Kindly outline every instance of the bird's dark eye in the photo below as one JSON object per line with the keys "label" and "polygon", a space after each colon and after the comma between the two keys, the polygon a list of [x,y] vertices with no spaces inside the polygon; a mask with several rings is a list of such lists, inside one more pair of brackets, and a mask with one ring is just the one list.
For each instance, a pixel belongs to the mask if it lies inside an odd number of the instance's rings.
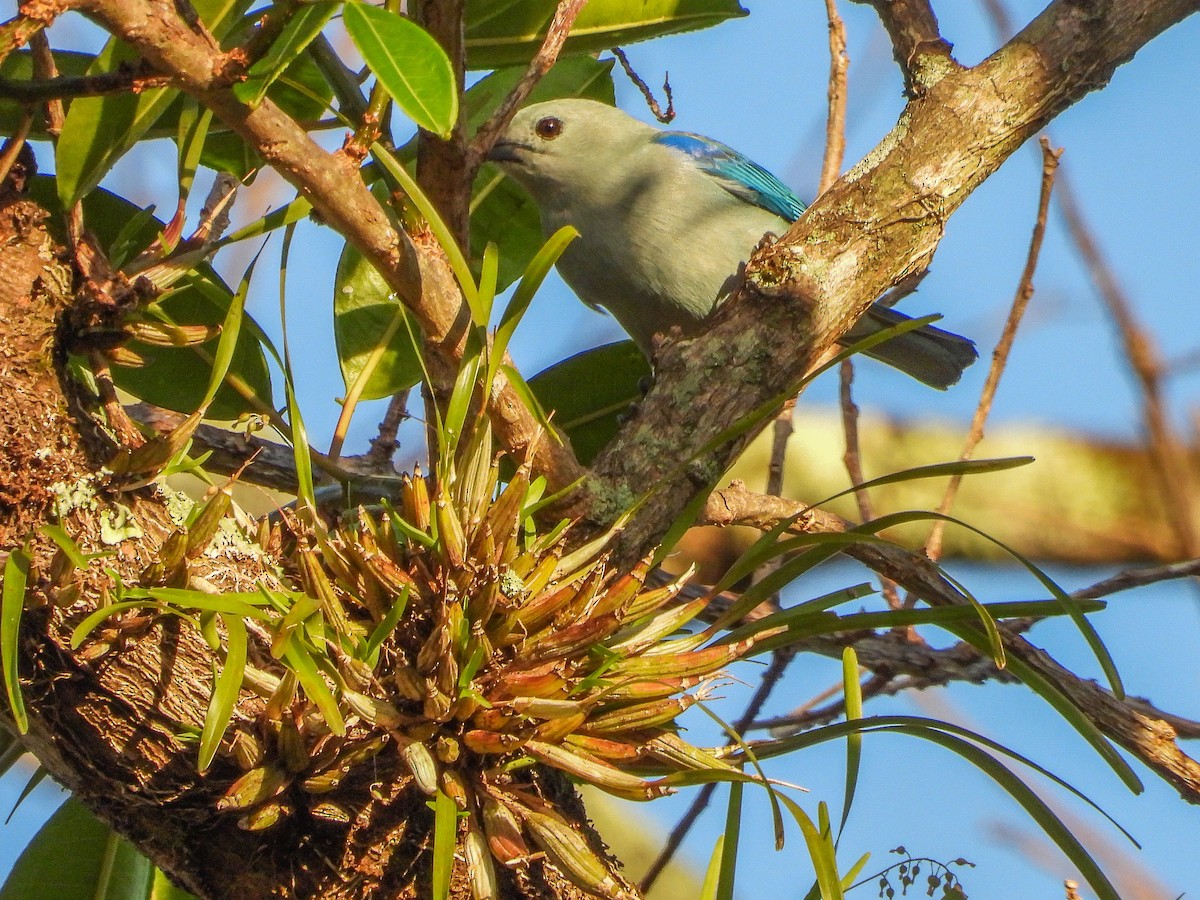
{"label": "bird's dark eye", "polygon": [[563,123],[561,119],[552,116],[543,118],[536,123],[534,130],[539,137],[545,140],[553,140],[562,134],[563,128]]}

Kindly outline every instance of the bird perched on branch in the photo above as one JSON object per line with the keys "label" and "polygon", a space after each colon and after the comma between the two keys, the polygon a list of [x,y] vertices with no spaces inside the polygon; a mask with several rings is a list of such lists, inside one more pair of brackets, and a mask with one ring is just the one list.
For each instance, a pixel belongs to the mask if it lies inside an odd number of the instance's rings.
{"label": "bird perched on branch", "polygon": [[[805,211],[805,204],[777,178],[730,147],[694,134],[659,130],[605,104],[585,99],[561,99],[531,105],[519,112],[491,151],[490,158],[529,192],[539,208],[546,235],[570,224],[581,233],[556,263],[564,280],[586,305],[608,309],[648,357],[654,336],[677,326],[688,333],[737,287],[741,267],[767,232],[781,234]],[[866,353],[937,389],[949,388],[978,356],[972,341],[928,325],[874,347]],[[848,344],[909,318],[876,303],[842,340]]]}

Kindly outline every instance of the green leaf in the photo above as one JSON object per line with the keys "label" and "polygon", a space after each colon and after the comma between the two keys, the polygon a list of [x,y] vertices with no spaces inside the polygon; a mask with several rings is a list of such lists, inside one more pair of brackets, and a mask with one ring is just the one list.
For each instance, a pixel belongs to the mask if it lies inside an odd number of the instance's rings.
{"label": "green leaf", "polygon": [[332,692],[322,677],[313,658],[298,634],[293,633],[286,642],[283,658],[288,667],[295,673],[298,681],[306,696],[317,706],[333,734],[340,736],[345,735],[345,723]]}
{"label": "green leaf", "polygon": [[[378,271],[351,244],[345,244],[336,271],[334,293],[334,327],[337,351],[343,381],[347,389],[356,383],[367,365],[375,358],[374,368],[360,398],[366,400],[390,396],[417,383],[423,371],[412,335],[419,334],[417,323],[399,302]],[[411,327],[393,327],[397,314],[407,317]],[[380,338],[391,331],[391,338],[381,347]]]}
{"label": "green leaf", "polygon": [[[120,158],[145,135],[177,98],[178,91],[168,88],[151,88],[136,94],[131,92],[75,99],[68,110],[56,148],[55,160],[59,194],[64,207],[69,207],[94,188]],[[224,36],[249,5],[249,0],[194,0],[195,11],[217,39]],[[117,71],[121,66],[137,64],[139,57],[129,45],[112,37],[87,70],[89,75]]]}
{"label": "green leaf", "polygon": [[380,83],[400,108],[419,126],[445,139],[449,137],[458,119],[458,91],[454,70],[445,52],[433,37],[407,17],[380,7],[372,7],[360,2],[346,3],[343,15],[344,25],[363,58]]}
{"label": "green leaf", "polygon": [[221,614],[227,636],[227,650],[225,659],[216,678],[205,717],[200,743],[198,771],[204,773],[209,768],[232,716],[241,687],[247,656],[247,633],[243,620],[237,615]]}
{"label": "green leaf", "polygon": [[[34,79],[33,56],[28,48],[9,52],[0,62],[0,77],[17,82],[28,82]],[[95,54],[62,50],[53,50],[52,55],[58,74],[63,77],[76,77],[84,75],[95,59]],[[0,135],[11,136],[19,127],[25,111],[25,106],[14,102],[0,103]],[[47,139],[45,115],[33,115],[29,139]]]}
{"label": "green leaf", "polygon": [[0,662],[10,709],[19,733],[24,735],[28,730],[28,721],[20,688],[18,667],[19,651],[19,631],[25,600],[26,587],[30,568],[30,557],[24,547],[10,550],[4,569],[4,581],[0,596]]}
{"label": "green leaf", "polygon": [[488,374],[489,385],[506,352],[512,336],[552,266],[556,263],[568,246],[580,234],[574,227],[569,225],[561,228],[549,238],[530,262],[503,313],[495,332]]}
{"label": "green leaf", "polygon": [[529,385],[542,407],[555,412],[554,421],[558,428],[567,434],[581,464],[588,465],[617,432],[619,421],[643,395],[641,384],[651,373],[649,364],[638,348],[629,340],[588,350],[560,362],[529,379]]}
{"label": "green leaf", "polygon": [[246,74],[245,80],[233,86],[233,93],[238,99],[252,107],[257,107],[266,95],[268,89],[286,70],[321,31],[337,9],[339,3],[329,2],[313,2],[298,6],[266,53],[256,61]]}
{"label": "green leaf", "polygon": [[715,893],[716,900],[732,900],[734,892],[737,853],[740,840],[741,817],[744,783],[739,781],[732,781],[730,785],[729,799],[726,813],[725,828],[722,835],[721,855],[717,885]]}
{"label": "green leaf", "polygon": [[699,894],[699,900],[716,900],[724,855],[723,849],[724,845],[724,834],[718,836],[713,849]]}
{"label": "green leaf", "polygon": [[[590,0],[577,17],[563,50],[563,56],[592,53],[655,37],[705,28],[748,13],[736,0]],[[468,4],[466,18],[466,40],[469,69],[489,69],[528,63],[541,46],[549,23],[557,7],[557,0],[472,0]]]}
{"label": "green leaf", "polygon": [[[863,715],[862,697],[857,656],[852,646],[843,649],[843,689],[846,719],[850,721],[861,719]],[[854,798],[861,762],[861,734],[857,731],[847,735],[847,752],[846,781],[842,815],[839,827],[839,835],[845,827]]]}
{"label": "green leaf", "polygon": [[199,408],[206,411],[214,401],[225,380],[234,359],[243,319],[245,301],[255,267],[260,256],[256,255],[251,261],[237,290],[232,297],[221,326],[221,331],[215,352],[206,390]]}
{"label": "green leaf", "polygon": [[454,801],[439,789],[430,803],[433,807],[435,816],[434,829],[432,877],[432,900],[445,900],[449,897],[451,878],[454,864],[457,824],[457,807]]}
{"label": "green leaf", "polygon": [[130,844],[101,822],[76,798],[66,801],[33,838],[19,858],[0,892],[0,900],[25,900],[47,896],[47,886],[53,885],[53,897],[67,900],[195,900],[191,895],[169,885],[155,867]]}

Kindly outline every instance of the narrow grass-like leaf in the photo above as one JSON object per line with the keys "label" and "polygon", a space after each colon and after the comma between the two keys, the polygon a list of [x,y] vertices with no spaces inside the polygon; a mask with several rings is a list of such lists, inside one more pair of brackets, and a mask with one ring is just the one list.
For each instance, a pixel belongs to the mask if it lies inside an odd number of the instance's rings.
{"label": "narrow grass-like leaf", "polygon": [[295,674],[307,697],[317,706],[325,720],[326,724],[335,735],[340,736],[345,735],[345,722],[332,692],[322,677],[312,656],[299,637],[294,632],[287,641],[283,654],[284,661]]}
{"label": "narrow grass-like leaf", "polygon": [[831,839],[828,830],[819,829],[799,805],[788,797],[781,794],[781,800],[799,826],[813,865],[822,900],[840,900],[843,896]]}
{"label": "narrow grass-like leaf", "polygon": [[967,529],[999,547],[1015,559],[1041,583],[1063,606],[1088,644],[1105,674],[1112,692],[1119,699],[1125,698],[1124,689],[1114,661],[1092,625],[1083,614],[1078,601],[1070,596],[1036,565],[1007,544],[968,523],[951,516],[931,511],[909,511],[883,516],[868,523],[874,533],[898,525],[913,521],[930,520],[944,521]]}
{"label": "narrow grass-like leaf", "polygon": [[186,199],[190,194],[213,114],[210,108],[201,108],[194,97],[184,95],[178,125],[177,143],[178,147],[178,176],[181,201]]}
{"label": "narrow grass-like leaf", "polygon": [[[861,719],[863,714],[863,705],[857,656],[852,646],[843,649],[842,668],[843,690],[846,720],[850,721]],[[841,820],[839,826],[839,835],[845,827],[853,802],[857,784],[861,761],[861,732],[855,731],[847,735],[847,746],[846,783]]]}
{"label": "narrow grass-like leaf", "polygon": [[254,269],[261,253],[261,248],[250,263],[232,299],[221,328],[221,333],[214,356],[213,368],[205,394],[200,406],[200,410],[206,410],[215,398],[224,381],[232,362],[242,324],[245,301]]}
{"label": "narrow grass-like leaf", "polygon": [[222,613],[221,618],[226,630],[226,656],[216,678],[205,717],[200,741],[198,771],[202,773],[207,771],[214,757],[231,718],[241,688],[247,655],[247,633],[243,620],[236,615]]}
{"label": "narrow grass-like leaf", "polygon": [[737,855],[740,838],[741,817],[744,787],[743,783],[734,781],[730,783],[729,798],[722,841],[716,895],[717,900],[732,900],[734,893]]}
{"label": "narrow grass-like leaf", "polygon": [[558,229],[545,243],[531,261],[504,311],[495,333],[488,373],[490,382],[502,361],[514,332],[548,273],[569,245],[580,233],[570,225]]}
{"label": "narrow grass-like leaf", "polygon": [[286,276],[291,242],[296,223],[286,225],[281,251],[279,286],[281,328],[283,333],[283,357],[284,379],[291,439],[298,487],[297,496],[307,510],[316,510],[315,491],[311,459],[306,430],[295,393],[288,337],[286,310]]}
{"label": "narrow grass-like leaf", "polygon": [[333,2],[311,2],[297,6],[289,19],[266,53],[261,56],[248,71],[244,81],[234,84],[232,91],[237,98],[253,108],[260,104],[271,86],[318,35],[340,5]]}
{"label": "narrow grass-like leaf", "polygon": [[356,2],[345,4],[343,15],[344,25],[365,61],[380,83],[400,108],[418,125],[444,139],[449,138],[458,118],[458,90],[453,68],[444,50],[432,36],[409,18],[389,10]]}
{"label": "narrow grass-like leaf", "polygon": [[501,363],[500,372],[504,374],[509,385],[525,407],[534,417],[542,428],[546,436],[557,444],[561,444],[561,439],[557,431],[551,423],[549,417],[532,390],[521,374],[515,367]]}
{"label": "narrow grass-like leaf", "polygon": [[979,745],[1027,766],[1083,801],[1110,822],[1135,846],[1140,846],[1130,833],[1091,799],[1060,777],[1032,760],[997,742],[961,726],[939,720],[913,716],[890,715],[867,717],[817,728],[802,733],[767,741],[756,742],[753,749],[760,760],[790,754],[832,740],[839,740],[854,730],[864,734],[900,732],[923,738],[925,733],[935,731],[955,736]]}
{"label": "narrow grass-like leaf", "polygon": [[446,256],[472,313],[473,321],[487,320],[480,306],[477,287],[469,265],[461,249],[435,207],[395,155],[379,142],[372,146],[372,152],[382,167],[392,176],[426,221]]}
{"label": "narrow grass-like leaf", "polygon": [[490,240],[486,245],[481,259],[478,286],[479,303],[481,310],[486,313],[487,319],[483,324],[485,327],[490,318],[498,288],[499,268],[500,261],[498,245]]}
{"label": "narrow grass-like leaf", "polygon": [[816,503],[810,504],[809,508],[820,508],[844,496],[877,487],[931,478],[963,476],[1008,470],[1030,464],[1035,461],[1034,457],[1024,456],[1020,457],[968,460],[964,460],[920,466],[899,471],[866,481],[834,494]]}
{"label": "narrow grass-like leaf", "polygon": [[24,546],[10,551],[4,569],[4,581],[0,601],[0,661],[11,714],[20,734],[28,732],[28,720],[19,683],[19,633],[31,560]]}
{"label": "narrow grass-like leaf", "polygon": [[28,796],[35,790],[37,786],[49,776],[48,770],[43,766],[38,764],[33,774],[28,780],[15,800],[4,822],[5,826],[9,824],[13,816]]}
{"label": "narrow grass-like leaf", "polygon": [[722,868],[724,840],[724,834],[718,836],[713,848],[700,891],[699,900],[716,900],[718,893]]}
{"label": "narrow grass-like leaf", "polygon": [[404,585],[398,597],[394,599],[391,606],[372,632],[365,644],[361,658],[373,668],[380,648],[383,642],[392,633],[402,617],[407,606],[410,589],[408,585]]}
{"label": "narrow grass-like leaf", "polygon": [[432,900],[446,900],[449,894],[455,854],[457,823],[457,807],[454,801],[439,789],[430,803],[434,810],[434,832],[432,870]]}
{"label": "narrow grass-like leaf", "polygon": [[120,613],[135,609],[153,609],[163,614],[175,615],[187,621],[199,630],[201,626],[199,620],[172,606],[148,599],[138,599],[134,600],[123,600],[100,608],[91,613],[71,632],[71,649],[77,649],[94,629],[104,621]]}
{"label": "narrow grass-like leaf", "polygon": [[70,560],[77,569],[85,569],[91,559],[97,558],[100,554],[86,555],[61,525],[47,523],[40,526],[38,531],[51,538]]}

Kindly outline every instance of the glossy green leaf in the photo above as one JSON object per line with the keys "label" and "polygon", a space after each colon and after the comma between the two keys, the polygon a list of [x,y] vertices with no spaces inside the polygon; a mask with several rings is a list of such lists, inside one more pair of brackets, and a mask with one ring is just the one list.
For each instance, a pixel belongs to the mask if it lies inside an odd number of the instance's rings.
{"label": "glossy green leaf", "polygon": [[717,837],[705,874],[703,882],[700,889],[699,900],[717,900],[722,868],[722,861],[724,857],[724,834]]}
{"label": "glossy green leaf", "polygon": [[46,889],[52,885],[54,900],[194,900],[190,894],[172,886],[133,846],[100,821],[75,798],[67,800],[37,833],[16,862],[0,893],[0,900],[27,900],[50,896]]}
{"label": "glossy green leaf", "polygon": [[[411,334],[419,334],[416,322],[398,301],[378,271],[351,245],[345,244],[336,271],[334,293],[334,329],[338,358],[344,384],[348,388],[356,383],[371,360],[375,360],[374,368],[360,398],[366,400],[390,396],[417,383],[422,376],[421,363]],[[392,327],[397,314],[407,317],[412,327]],[[379,339],[390,331],[392,335],[384,346]]]}
{"label": "glossy green leaf", "polygon": [[643,396],[641,385],[651,374],[650,365],[638,348],[629,340],[585,351],[554,365],[529,379],[530,388],[546,411],[553,411],[555,425],[568,435],[579,461],[587,466],[616,433],[620,421]]}
{"label": "glossy green leaf", "polygon": [[[145,135],[177,98],[178,92],[170,88],[152,88],[136,93],[120,93],[97,97],[83,97],[75,99],[68,110],[57,145],[55,157],[58,192],[64,206],[69,206],[92,190],[119,159]],[[193,7],[215,37],[220,38],[238,21],[250,0],[194,0]],[[112,37],[88,69],[88,74],[110,73],[125,65],[135,65],[140,57],[128,45]]]}
{"label": "glossy green leaf", "polygon": [[458,89],[453,68],[445,52],[433,37],[409,18],[382,8],[353,1],[345,5],[343,16],[344,25],[369,68],[398,106],[419,126],[447,139],[458,119]]}
{"label": "glossy green leaf", "polygon": [[259,257],[256,255],[249,265],[237,290],[234,294],[222,322],[220,334],[214,354],[207,387],[199,408],[205,410],[212,404],[225,381],[235,355],[243,321],[244,307],[254,269]]}
{"label": "glossy green leaf", "polygon": [[209,768],[232,716],[241,687],[247,656],[247,634],[245,624],[238,615],[220,614],[226,630],[226,657],[218,672],[205,716],[200,742],[198,771],[203,773]]}
{"label": "glossy green leaf", "polygon": [[[736,0],[590,0],[577,17],[563,51],[564,56],[597,52],[664,35],[706,28],[748,13]],[[539,49],[557,5],[556,0],[472,0],[467,5],[466,36],[469,69],[490,69],[527,63]]]}
{"label": "glossy green leaf", "polygon": [[19,682],[19,630],[24,607],[27,582],[30,568],[30,558],[25,548],[14,548],[9,552],[4,569],[4,581],[0,594],[0,662],[9,706],[13,720],[20,734],[25,734],[28,729],[28,721]]}
{"label": "glossy green leaf", "polygon": [[297,7],[269,48],[250,68],[244,80],[233,87],[233,93],[243,102],[252,107],[256,107],[261,103],[269,88],[286,70],[321,31],[337,9],[340,4],[333,2],[311,2]]}

